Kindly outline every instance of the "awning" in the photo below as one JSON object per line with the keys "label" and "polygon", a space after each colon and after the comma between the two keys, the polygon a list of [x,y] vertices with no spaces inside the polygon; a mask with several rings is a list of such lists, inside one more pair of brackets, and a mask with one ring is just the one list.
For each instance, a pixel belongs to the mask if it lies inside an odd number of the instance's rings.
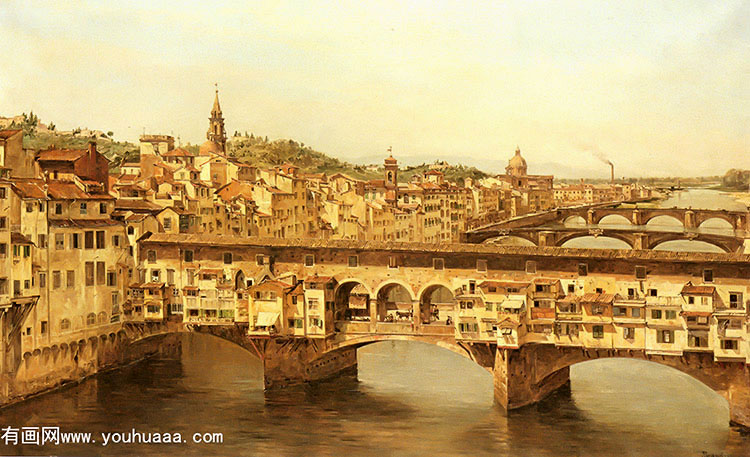
{"label": "awning", "polygon": [[265,312],[259,312],[255,325],[257,327],[269,327],[277,323],[279,317],[279,313]]}

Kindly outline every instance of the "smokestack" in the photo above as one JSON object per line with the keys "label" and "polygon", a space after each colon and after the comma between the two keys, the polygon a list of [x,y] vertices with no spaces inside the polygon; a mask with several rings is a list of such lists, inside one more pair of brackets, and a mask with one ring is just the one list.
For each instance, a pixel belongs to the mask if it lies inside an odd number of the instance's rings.
{"label": "smokestack", "polygon": [[614,170],[614,166],[612,162],[610,162],[612,161],[608,162],[611,168],[611,184],[614,184],[615,182]]}

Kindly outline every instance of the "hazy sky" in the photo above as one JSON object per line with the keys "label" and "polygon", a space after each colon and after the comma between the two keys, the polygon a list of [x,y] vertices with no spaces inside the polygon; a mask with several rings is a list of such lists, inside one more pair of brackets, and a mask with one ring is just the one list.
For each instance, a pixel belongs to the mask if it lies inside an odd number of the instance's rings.
{"label": "hazy sky", "polygon": [[214,82],[218,82],[227,129],[253,132],[275,138],[293,138],[339,158],[356,162],[381,162],[389,145],[404,164],[442,159],[470,164],[491,171],[500,171],[519,144],[532,172],[565,176],[608,177],[609,169],[596,158],[597,151],[615,162],[617,176],[722,174],[730,167],[750,168],[750,0],[695,1],[414,2],[274,2],[58,1],[0,0],[0,35],[5,56],[0,67],[0,116],[32,111],[63,129],[83,127],[115,131],[115,138],[135,140],[141,132],[173,134],[193,143],[204,141]]}

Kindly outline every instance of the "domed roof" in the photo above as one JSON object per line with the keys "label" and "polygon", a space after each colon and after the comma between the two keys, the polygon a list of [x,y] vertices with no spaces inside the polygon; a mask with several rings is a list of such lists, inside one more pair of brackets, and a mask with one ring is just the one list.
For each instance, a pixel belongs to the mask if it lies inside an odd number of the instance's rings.
{"label": "domed roof", "polygon": [[514,168],[526,168],[527,166],[525,159],[521,156],[520,152],[520,148],[516,148],[515,154],[509,161],[509,167]]}
{"label": "domed roof", "polygon": [[527,164],[524,158],[520,154],[520,148],[517,147],[515,154],[509,161],[509,163],[506,169],[506,174],[514,176],[522,176],[527,174]]}
{"label": "domed roof", "polygon": [[203,156],[207,156],[212,154],[222,154],[221,148],[215,141],[208,140],[202,144],[199,149],[199,155]]}

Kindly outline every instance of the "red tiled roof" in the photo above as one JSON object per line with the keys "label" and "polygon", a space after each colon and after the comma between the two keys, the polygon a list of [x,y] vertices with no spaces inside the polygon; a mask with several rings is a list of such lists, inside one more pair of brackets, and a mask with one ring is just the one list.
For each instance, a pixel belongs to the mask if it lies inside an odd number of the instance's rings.
{"label": "red tiled roof", "polygon": [[164,154],[161,155],[164,157],[192,157],[194,156],[190,152],[183,148],[177,148]]}
{"label": "red tiled roof", "polygon": [[11,235],[11,243],[14,244],[31,244],[33,245],[34,243],[24,235],[20,233],[16,232],[12,232]]}
{"label": "red tiled roof", "polygon": [[85,150],[57,149],[49,149],[51,150],[41,151],[37,153],[37,160],[42,161],[76,161],[88,152]]}
{"label": "red tiled roof", "polygon": [[689,283],[682,288],[681,294],[686,295],[684,294],[697,295],[713,295],[715,291],[715,286],[695,286]]}
{"label": "red tiled roof", "polygon": [[50,181],[48,184],[48,192],[51,197],[55,199],[61,199],[68,200],[73,199],[77,200],[86,199],[100,200],[104,199],[109,200],[115,198],[110,195],[101,193],[89,193],[81,189],[72,182],[62,181]]}
{"label": "red tiled roof", "polygon": [[121,222],[107,218],[108,219],[49,219],[49,225],[57,227],[96,227],[120,225],[122,224]]}
{"label": "red tiled roof", "polygon": [[8,130],[0,130],[0,139],[8,139],[18,133],[22,131],[22,129],[10,129]]}
{"label": "red tiled roof", "polygon": [[614,300],[614,295],[610,294],[598,293],[588,293],[581,297],[580,301],[584,303],[603,303],[607,304],[607,303],[611,304]]}
{"label": "red tiled roof", "polygon": [[19,179],[14,181],[13,179],[12,186],[17,193],[23,198],[28,198],[45,199],[46,195],[44,191],[44,181],[40,179]]}

